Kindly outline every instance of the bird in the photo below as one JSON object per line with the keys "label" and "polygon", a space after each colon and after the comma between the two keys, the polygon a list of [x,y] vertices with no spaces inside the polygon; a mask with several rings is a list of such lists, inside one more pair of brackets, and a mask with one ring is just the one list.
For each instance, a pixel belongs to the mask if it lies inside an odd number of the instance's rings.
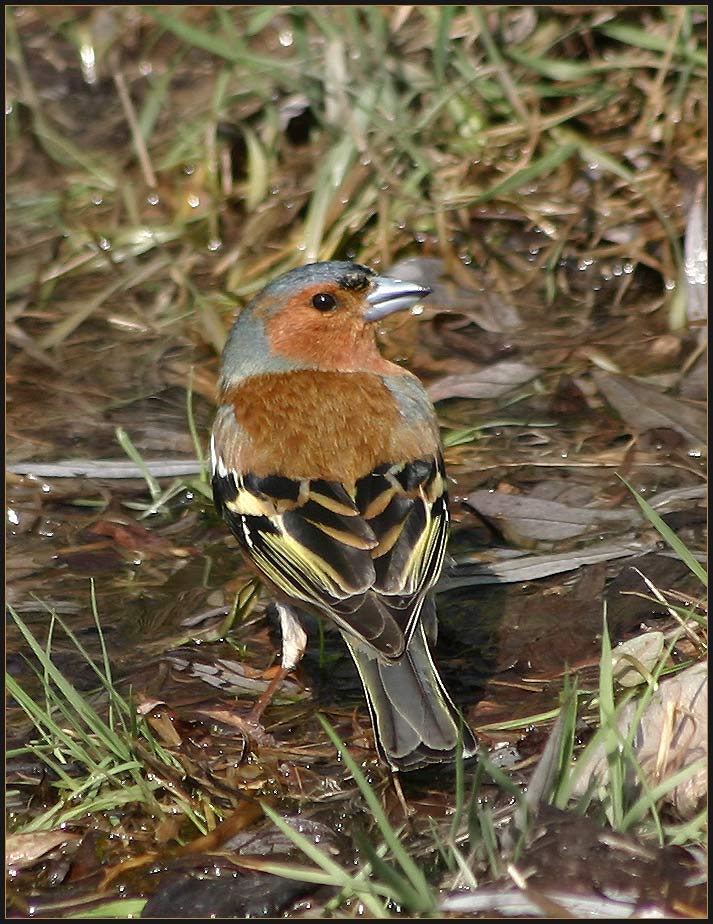
{"label": "bird", "polygon": [[435,643],[437,620],[433,589],[444,563],[449,521],[447,487],[440,433],[434,408],[418,376],[382,356],[377,341],[378,322],[397,311],[413,308],[432,291],[428,287],[386,276],[356,262],[333,260],[302,265],[277,277],[245,305],[232,326],[222,353],[218,405],[211,436],[212,489],[215,504],[246,559],[276,603],[282,639],[281,667],[255,715],[268,703],[274,688],[300,661],[308,644],[301,617],[307,613],[333,623],[340,631],[361,678],[379,757],[392,771],[410,771],[476,754],[476,738],[452,702],[432,658],[430,647]]}

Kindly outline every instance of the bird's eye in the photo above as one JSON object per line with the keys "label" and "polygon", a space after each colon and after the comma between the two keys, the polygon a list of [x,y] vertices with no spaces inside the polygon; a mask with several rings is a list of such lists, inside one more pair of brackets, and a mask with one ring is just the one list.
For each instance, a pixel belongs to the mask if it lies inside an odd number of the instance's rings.
{"label": "bird's eye", "polygon": [[333,310],[338,305],[335,297],[329,293],[317,293],[312,299],[313,306],[320,311],[326,312]]}

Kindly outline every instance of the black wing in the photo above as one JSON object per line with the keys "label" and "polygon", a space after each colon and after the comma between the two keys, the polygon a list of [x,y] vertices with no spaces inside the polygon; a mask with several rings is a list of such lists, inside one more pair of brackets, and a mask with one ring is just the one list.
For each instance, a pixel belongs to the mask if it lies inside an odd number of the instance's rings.
{"label": "black wing", "polygon": [[398,657],[404,650],[418,618],[426,592],[436,582],[443,562],[448,524],[448,515],[442,459],[434,459],[382,466],[358,482],[353,496],[340,484],[323,480],[295,480],[279,476],[260,477],[230,471],[214,450],[213,492],[217,507],[244,551],[267,581],[293,603],[327,614],[343,629],[388,657]]}

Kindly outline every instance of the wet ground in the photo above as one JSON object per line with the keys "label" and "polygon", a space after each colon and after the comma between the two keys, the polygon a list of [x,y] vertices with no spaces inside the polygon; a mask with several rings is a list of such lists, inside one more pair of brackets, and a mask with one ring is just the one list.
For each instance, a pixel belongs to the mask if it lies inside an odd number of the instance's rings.
{"label": "wet ground", "polygon": [[[339,253],[433,286],[422,314],[395,319],[379,333],[385,354],[419,374],[437,405],[451,481],[452,538],[437,599],[441,622],[436,656],[452,695],[476,732],[490,771],[478,777],[477,805],[485,807],[497,840],[488,852],[470,814],[452,830],[459,780],[446,770],[402,778],[403,797],[378,761],[358,678],[338,635],[310,622],[308,653],[256,728],[245,721],[278,660],[275,619],[211,506],[204,465],[221,342],[236,306],[293,253],[276,231],[301,191],[286,192],[311,150],[288,139],[274,204],[248,215],[244,200],[213,210],[221,195],[193,158],[167,157],[148,200],[133,158],[123,202],[117,186],[100,193],[48,143],[38,112],[95,156],[131,136],[115,96],[122,81],[83,79],[66,24],[18,7],[10,77],[15,109],[7,160],[10,195],[7,396],[7,675],[49,718],[44,725],[13,685],[7,711],[9,862],[8,915],[69,918],[116,901],[104,915],[183,916],[354,916],[361,906],[332,887],[267,874],[255,858],[305,863],[304,855],[263,815],[262,799],[345,867],[371,856],[363,843],[379,836],[361,793],[317,718],[325,715],[364,772],[411,853],[443,895],[445,916],[633,916],[638,908],[677,917],[706,916],[699,837],[652,837],[643,824],[616,832],[595,805],[579,815],[545,804],[514,855],[515,794],[527,790],[572,679],[579,691],[574,747],[582,749],[598,729],[604,615],[612,645],[661,632],[667,650],[643,667],[672,675],[705,659],[704,587],[637,504],[632,491],[651,504],[696,561],[706,550],[706,444],[704,328],[697,313],[701,280],[678,269],[702,219],[700,138],[692,131],[643,196],[584,159],[524,198],[453,208],[448,229],[395,231],[391,249],[371,225],[361,246],[345,238]],[[189,49],[198,85],[193,97],[179,78],[170,106],[193,113],[215,80],[209,55]],[[702,809],[705,786],[685,802],[663,791],[655,816],[683,830]],[[125,754],[96,729],[123,725],[132,748]],[[457,905],[458,889],[478,881],[480,905]],[[342,200],[358,188],[367,166],[361,162],[345,179]],[[439,837],[464,851],[471,880],[438,842]],[[146,53],[145,22],[137,12],[131,40]],[[158,166],[171,132],[162,121],[153,156]],[[193,195],[201,200],[193,224],[178,217]],[[246,220],[253,221],[255,247],[239,253]],[[508,907],[495,894],[503,883],[518,886]],[[140,95],[140,77],[126,64],[112,72],[129,75]],[[244,195],[236,148],[225,144]],[[46,207],[67,212],[46,230]],[[98,109],[95,122],[76,118],[90,103]],[[185,70],[163,49],[157,60]],[[466,768],[468,787],[480,771]]]}

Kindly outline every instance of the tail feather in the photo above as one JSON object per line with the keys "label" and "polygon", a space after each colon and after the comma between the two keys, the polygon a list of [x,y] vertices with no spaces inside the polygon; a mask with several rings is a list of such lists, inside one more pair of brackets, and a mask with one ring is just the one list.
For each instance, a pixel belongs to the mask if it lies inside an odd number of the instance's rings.
{"label": "tail feather", "polygon": [[473,734],[460,717],[446,691],[429,652],[423,625],[418,624],[405,652],[401,657],[390,661],[376,656],[374,652],[345,634],[345,639],[360,674],[372,718],[377,747],[385,760],[396,770],[415,770],[432,763],[446,762],[454,759],[457,749],[459,734],[462,738],[464,758],[476,753],[477,747]]}

